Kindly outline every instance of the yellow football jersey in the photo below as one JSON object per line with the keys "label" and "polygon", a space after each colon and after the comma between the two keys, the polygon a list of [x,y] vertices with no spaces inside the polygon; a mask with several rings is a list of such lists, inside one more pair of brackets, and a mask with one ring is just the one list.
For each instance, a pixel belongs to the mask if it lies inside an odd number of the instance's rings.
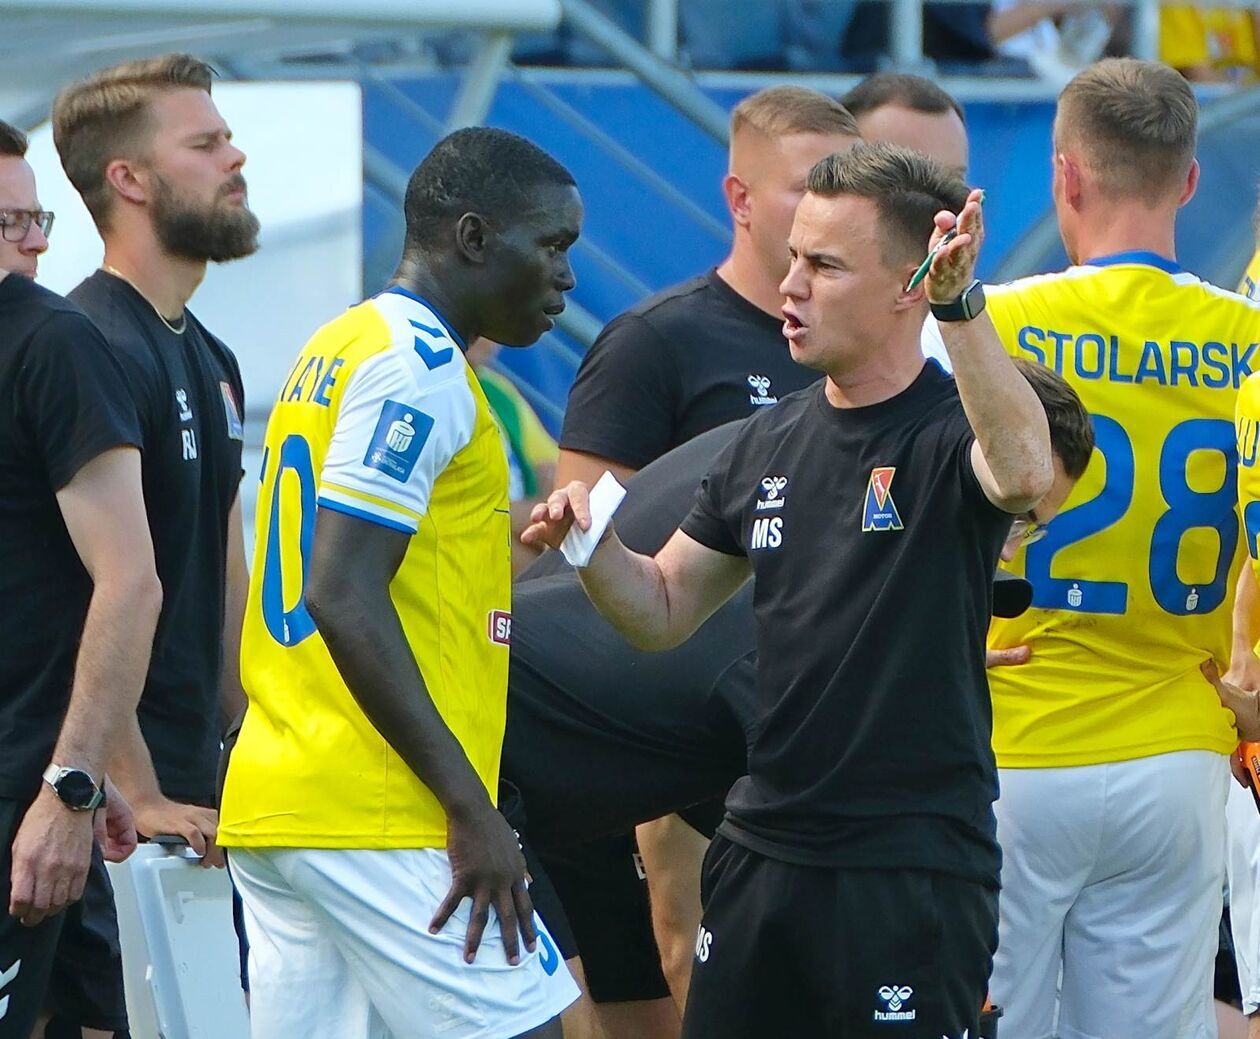
{"label": "yellow football jersey", "polygon": [[1260,248],[1257,248],[1238,287],[1238,292],[1253,300],[1260,301]]}
{"label": "yellow football jersey", "polygon": [[1238,387],[1260,360],[1260,306],[1203,282],[1164,258],[1148,253],[1127,253],[988,290],[988,310],[1009,352],[1051,366],[1070,382],[1094,417],[1097,447],[1089,468],[1042,540],[1027,547],[1011,566],[1033,582],[1033,608],[1019,618],[994,622],[989,640],[995,648],[1028,643],[1033,657],[1026,666],[994,668],[989,674],[994,704],[994,746],[1002,767],[1052,767],[1092,764],[1192,749],[1229,753],[1238,742],[1229,716],[1199,672],[1201,661],[1228,658],[1233,587],[1243,558],[1235,500],[1237,457],[1232,419]]}
{"label": "yellow football jersey", "polygon": [[439,803],[371,724],[350,694],[302,600],[318,509],[342,512],[411,535],[410,544],[389,591],[430,696],[493,798],[496,789],[505,717],[510,621],[510,539],[507,466],[498,427],[453,331],[420,299],[392,289],[356,306],[318,331],[300,354],[268,421],[256,526],[256,545],[242,641],[241,669],[250,707],[228,770],[218,840],[226,846],[388,848],[445,846],[446,822]]}

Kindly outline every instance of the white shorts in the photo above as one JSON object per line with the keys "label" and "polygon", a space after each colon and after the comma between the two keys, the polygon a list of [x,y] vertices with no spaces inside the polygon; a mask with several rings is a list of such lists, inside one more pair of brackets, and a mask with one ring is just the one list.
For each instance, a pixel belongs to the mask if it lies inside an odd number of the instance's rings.
{"label": "white shorts", "polygon": [[1260,811],[1250,790],[1231,782],[1227,811],[1227,837],[1226,860],[1229,895],[1231,928],[1244,1013],[1250,1015],[1260,1010],[1260,876]]}
{"label": "white shorts", "polygon": [[429,934],[428,924],[452,882],[449,861],[443,849],[355,850],[233,848],[229,866],[242,896],[249,949],[251,1032],[256,1039],[508,1039],[546,1023],[578,998],[577,988],[549,935],[535,914],[538,942],[533,954],[521,947],[520,964],[509,966],[493,909],[474,963],[465,963],[462,951],[472,903],[466,898],[438,935]]}
{"label": "white shorts", "polygon": [[1004,1007],[1001,1033],[1020,1039],[1117,1039],[1134,1035],[1149,1039],[1205,1039],[1216,1035],[1213,1007],[1213,973],[1222,904],[1225,802],[1230,781],[1227,758],[1211,752],[1187,751],[1110,764],[1065,768],[1000,770],[1001,797],[995,806],[1003,861],[999,907],[999,943],[990,990],[993,1001]]}

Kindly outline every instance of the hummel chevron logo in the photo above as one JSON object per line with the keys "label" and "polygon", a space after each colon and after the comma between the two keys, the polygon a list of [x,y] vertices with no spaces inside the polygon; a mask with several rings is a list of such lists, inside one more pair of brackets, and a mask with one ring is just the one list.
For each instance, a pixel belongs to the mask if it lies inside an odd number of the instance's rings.
{"label": "hummel chevron logo", "polygon": [[[15,960],[13,964],[0,974],[0,991],[5,988],[16,979],[20,970],[22,960]],[[10,1001],[10,995],[4,995],[0,1000],[0,1021],[6,1016]]]}
{"label": "hummel chevron logo", "polygon": [[[417,335],[414,339],[414,348],[427,367],[431,371],[447,363],[454,356],[454,348],[449,346],[444,348],[435,350],[423,339]],[[434,339],[447,339],[444,329],[428,326],[414,320],[410,320],[410,325]]]}

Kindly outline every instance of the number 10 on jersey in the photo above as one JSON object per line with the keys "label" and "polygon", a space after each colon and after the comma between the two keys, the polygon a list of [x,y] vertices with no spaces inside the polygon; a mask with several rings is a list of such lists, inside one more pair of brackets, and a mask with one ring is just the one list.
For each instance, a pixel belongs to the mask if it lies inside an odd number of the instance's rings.
{"label": "number 10 on jersey", "polygon": [[312,549],[316,514],[316,484],[309,444],[304,437],[292,433],[283,442],[275,460],[275,472],[269,472],[272,459],[269,451],[264,457],[262,483],[268,489],[267,531],[262,565],[261,608],[267,631],[274,640],[284,646],[295,646],[315,632],[316,626],[305,604],[304,593]]}

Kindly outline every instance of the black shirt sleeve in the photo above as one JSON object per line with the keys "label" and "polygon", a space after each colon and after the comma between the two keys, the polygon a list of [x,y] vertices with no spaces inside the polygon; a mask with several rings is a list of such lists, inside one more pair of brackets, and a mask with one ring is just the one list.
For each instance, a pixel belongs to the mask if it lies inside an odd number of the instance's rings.
{"label": "black shirt sleeve", "polygon": [[731,509],[726,491],[735,457],[735,449],[741,438],[736,438],[715,461],[713,467],[701,482],[691,511],[679,527],[687,535],[708,548],[733,556],[742,556],[746,554],[742,544],[738,509]]}
{"label": "black shirt sleeve", "polygon": [[135,406],[121,367],[98,331],[86,317],[68,312],[55,313],[33,336],[19,376],[18,401],[35,450],[41,458],[54,491],[67,485],[83,466],[108,449],[125,445],[140,446],[142,438]]}
{"label": "black shirt sleeve", "polygon": [[675,428],[681,380],[668,345],[650,322],[638,314],[622,314],[606,326],[583,360],[568,399],[560,443],[562,449],[589,453],[639,470],[674,446]]}

